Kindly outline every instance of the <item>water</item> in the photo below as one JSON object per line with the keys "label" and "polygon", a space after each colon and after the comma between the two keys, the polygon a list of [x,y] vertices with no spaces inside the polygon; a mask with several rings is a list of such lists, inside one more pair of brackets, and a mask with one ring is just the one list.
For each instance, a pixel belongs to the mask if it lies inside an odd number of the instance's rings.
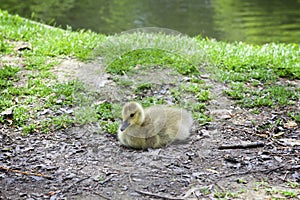
{"label": "water", "polygon": [[96,0],[68,0],[64,1],[54,0],[49,1],[29,0],[0,0],[0,8],[7,10],[11,13],[30,18],[33,16],[38,20],[42,20],[47,23],[55,24],[64,28],[69,25],[74,29],[90,29],[96,32],[107,34],[112,34],[117,33],[131,29],[143,27],[162,27],[176,30],[180,32],[191,36],[200,35],[206,37],[229,42],[238,41],[242,41],[254,44],[261,44],[271,42],[300,43],[300,0],[208,0],[134,0]]}

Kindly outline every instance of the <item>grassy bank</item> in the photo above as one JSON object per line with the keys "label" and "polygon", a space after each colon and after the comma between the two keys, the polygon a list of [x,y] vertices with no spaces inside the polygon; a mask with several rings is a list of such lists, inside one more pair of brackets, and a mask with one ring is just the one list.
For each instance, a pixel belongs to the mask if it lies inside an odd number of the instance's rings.
{"label": "grassy bank", "polygon": [[[159,66],[166,68],[171,68],[182,76],[188,77],[189,81],[178,90],[173,89],[171,98],[180,99],[182,93],[188,93],[196,97],[192,103],[183,104],[194,112],[194,116],[201,125],[210,120],[209,116],[204,115],[206,105],[213,96],[201,80],[201,75],[206,74],[211,78],[228,85],[228,89],[224,92],[242,106],[253,108],[283,106],[298,103],[300,89],[291,81],[300,79],[300,50],[298,44],[267,44],[262,46],[239,43],[226,43],[198,37],[194,38],[183,36],[143,33],[127,35],[106,36],[83,30],[77,31],[59,29],[36,23],[18,16],[13,16],[4,11],[0,11],[0,51],[1,55],[0,78],[0,123],[26,134],[32,132],[47,132],[63,128],[75,123],[79,123],[72,109],[77,106],[74,91],[84,91],[84,86],[76,80],[58,84],[56,75],[52,73],[51,69],[65,59],[70,57],[85,61],[91,58],[91,55],[103,57],[106,68],[116,82],[124,84],[120,77],[125,74],[135,72],[136,66],[150,67]],[[110,113],[115,106],[108,102],[93,107],[99,113],[96,117],[105,128],[105,131],[115,133],[118,122],[108,123],[105,119],[117,117]],[[148,97],[141,100],[144,105],[149,105],[155,103],[166,103],[155,99]],[[137,95],[152,86],[143,83],[136,87]],[[299,121],[299,112],[290,112],[291,116]],[[180,106],[182,102],[178,100],[177,102]]]}

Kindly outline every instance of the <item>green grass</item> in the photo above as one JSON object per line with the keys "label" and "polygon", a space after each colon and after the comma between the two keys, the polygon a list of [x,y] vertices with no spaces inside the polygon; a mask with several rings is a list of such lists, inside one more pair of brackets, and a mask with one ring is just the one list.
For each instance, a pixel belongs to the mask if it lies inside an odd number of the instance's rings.
{"label": "green grass", "polygon": [[[60,62],[60,58],[74,56],[82,60],[87,59],[92,50],[106,37],[87,31],[80,31],[74,32],[70,29],[65,31],[61,29],[43,25],[17,16],[10,15],[5,11],[0,11],[0,55],[3,56],[2,65],[0,69],[0,123],[6,123],[16,128],[20,127],[24,134],[35,132],[46,132],[64,128],[77,121],[72,112],[66,113],[60,110],[71,110],[75,105],[74,93],[81,83],[74,81],[62,83],[58,83],[55,76],[50,70]],[[25,43],[28,48],[19,51],[19,45]],[[20,61],[11,62],[9,58],[20,58]]]}
{"label": "green grass", "polygon": [[[147,54],[147,57],[154,57],[152,58],[143,58],[147,62],[152,59],[156,62],[156,61],[169,63],[169,62],[173,63],[174,60],[177,60],[184,63],[184,64],[188,63],[188,65],[198,66],[204,63],[208,63],[208,55],[203,47],[195,38],[191,38],[186,36],[172,35],[161,33],[143,33],[139,32],[130,34],[128,33],[117,35],[107,37],[106,40],[99,44],[91,56],[95,56],[100,55],[104,58],[104,62],[108,67],[112,62],[117,62],[124,56],[126,60],[126,55],[140,58],[138,54]],[[137,64],[143,64],[142,62]],[[148,54],[150,50],[150,55]]]}
{"label": "green grass", "polygon": [[300,112],[296,113],[291,113],[289,114],[291,118],[295,120],[296,122],[300,123]]}
{"label": "green grass", "polygon": [[288,182],[287,186],[284,187],[279,189],[276,187],[269,185],[269,183],[264,181],[262,181],[256,183],[256,187],[253,189],[256,191],[263,190],[269,195],[271,199],[292,199],[298,195],[300,191],[296,187],[298,186],[297,183],[293,182]]}
{"label": "green grass", "polygon": [[214,197],[218,199],[228,199],[237,198],[239,194],[240,193],[228,191],[220,192],[218,191],[214,193]]}
{"label": "green grass", "polygon": [[27,42],[33,47],[28,54],[32,56],[40,56],[44,57],[47,56],[54,57],[62,55],[63,56],[75,56],[80,59],[87,59],[92,50],[102,41],[106,38],[102,35],[99,35],[90,31],[86,31],[82,30],[74,32],[70,28],[66,31],[61,29],[48,26],[33,22],[29,20],[20,17],[16,15],[14,16],[10,15],[5,11],[0,11],[0,30],[2,37],[0,38],[2,44],[6,40],[20,41]]}
{"label": "green grass", "polygon": [[[282,77],[293,79],[300,79],[300,48],[298,44],[276,44],[274,43],[262,45],[253,45],[241,43],[230,43],[211,41],[206,51],[209,55],[210,59],[217,68],[216,70],[220,79],[224,81],[228,80],[239,81],[239,80],[248,81],[255,79],[264,82]],[[201,37],[197,40],[204,46],[205,42]]]}
{"label": "green grass", "polygon": [[179,55],[174,54],[160,49],[139,49],[126,53],[115,60],[107,67],[107,72],[114,74],[124,74],[128,72],[138,66],[160,66],[172,68],[184,75],[199,74],[199,70],[195,66]]}
{"label": "green grass", "polygon": [[10,66],[4,65],[0,71],[0,88],[3,89],[4,89],[13,85],[14,81],[17,81],[19,79],[16,74],[21,70],[17,67]]}
{"label": "green grass", "polygon": [[264,87],[253,87],[241,82],[230,84],[231,88],[224,92],[229,95],[232,99],[238,100],[237,102],[245,107],[255,107],[266,106],[270,107],[278,105],[278,106],[282,106],[294,104],[299,98],[299,92],[296,91],[296,87],[266,84]]}
{"label": "green grass", "polygon": [[[256,182],[256,187],[252,189],[257,192],[258,192],[258,194],[257,198],[262,197],[260,198],[275,199],[295,199],[299,193],[300,192],[298,188],[297,189],[298,184],[294,182],[290,182],[285,186],[286,185],[278,186],[270,185],[268,182],[264,181],[259,181],[261,182]],[[237,191],[232,191],[224,189],[221,191],[217,190],[212,192],[215,198],[218,199],[222,200],[229,199],[240,199],[249,198],[249,194],[245,196],[243,194],[247,191],[245,188],[241,188]],[[238,179],[238,183],[243,184],[247,184],[247,181],[242,179]],[[208,193],[204,195],[206,195],[210,194],[210,193],[206,191]]]}
{"label": "green grass", "polygon": [[[230,43],[220,42],[199,37],[191,38],[186,36],[170,35],[159,33],[129,33],[111,36],[100,35],[87,30],[72,31],[72,29],[65,30],[40,24],[0,10],[0,55],[2,59],[0,70],[0,123],[4,123],[16,128],[20,127],[24,133],[37,132],[46,132],[66,127],[75,123],[87,123],[93,121],[99,121],[104,131],[112,133],[116,132],[120,115],[120,106],[123,102],[116,103],[110,102],[111,108],[90,105],[100,96],[92,94],[86,95],[86,89],[77,81],[58,83],[51,69],[67,57],[71,57],[81,60],[85,60],[99,56],[103,57],[106,68],[111,75],[116,84],[121,85],[125,88],[130,88],[135,81],[123,78],[123,74],[132,74],[139,73],[137,69],[158,68],[158,70],[169,68],[183,76],[189,76],[189,81],[169,89],[167,94],[177,106],[182,106],[192,111],[195,121],[203,125],[212,119],[205,115],[206,105],[212,99],[211,88],[206,87],[199,74],[208,73],[212,79],[223,82],[229,88],[224,92],[242,106],[256,108],[257,111],[261,107],[283,107],[287,105],[294,105],[299,100],[300,90],[296,86],[282,80],[300,80],[300,49],[298,44],[279,44],[253,45],[241,43]],[[154,90],[156,86],[145,81],[132,88],[136,96],[133,100],[137,100],[145,106],[166,103],[167,99],[156,95],[152,96],[144,96],[149,91]],[[299,123],[299,111],[291,112],[289,116]],[[109,117],[102,114],[112,110],[117,109],[119,113]],[[79,107],[83,104],[86,112],[80,111],[68,112]],[[26,49],[19,49],[19,45],[25,43]],[[12,62],[10,58],[19,58]]]}
{"label": "green grass", "polygon": [[115,120],[118,119],[118,116],[121,112],[121,108],[118,104],[114,104],[106,102],[103,102],[96,106],[96,117],[99,122],[100,120],[100,124],[102,131],[109,133],[115,134],[117,131],[119,126],[119,122]]}
{"label": "green grass", "polygon": [[[277,44],[273,43],[262,45],[253,45],[241,43],[228,43],[205,39],[200,37],[192,38],[180,36],[146,33],[135,33],[131,34],[125,34],[109,37],[96,49],[95,55],[101,54],[104,58],[104,63],[108,66],[107,69],[111,74],[123,74],[135,69],[136,67],[154,65],[169,67],[184,75],[193,75],[198,74],[204,69],[211,74],[212,79],[231,84],[226,92],[232,99],[237,99],[240,105],[246,107],[265,107],[282,106],[286,104],[294,104],[295,100],[299,98],[299,92],[294,85],[283,84],[276,87],[277,82],[282,78],[293,80],[294,79],[300,79],[300,49],[298,44]],[[199,100],[209,98],[205,92],[199,95]]]}
{"label": "green grass", "polygon": [[[0,90],[1,99],[0,103],[1,113],[12,109],[12,122],[6,114],[0,115],[0,123],[12,123],[12,125],[22,127],[24,134],[35,131],[36,132],[47,132],[43,128],[45,123],[53,127],[54,130],[65,127],[72,122],[71,117],[60,111],[62,109],[70,109],[73,105],[75,82],[57,83],[49,85],[43,83],[42,79],[36,77],[33,79],[29,79],[27,85],[21,86],[17,88],[13,85],[9,85],[7,80],[6,82],[8,86],[4,89]],[[46,120],[40,117],[45,110],[53,114],[48,114]]]}
{"label": "green grass", "polygon": [[[210,69],[211,73],[215,75],[215,79],[229,84],[229,89],[225,93],[229,95],[232,99],[236,99],[241,106],[248,107],[265,107],[283,106],[289,104],[294,104],[299,97],[300,96],[299,91],[295,85],[287,84],[278,85],[278,81],[282,78],[293,80],[294,79],[300,79],[300,48],[298,44],[276,44],[274,43],[262,45],[254,45],[239,43],[235,43],[231,44],[222,42],[211,41],[209,44],[210,48],[206,49],[213,63]],[[205,41],[201,38],[198,38],[199,42],[205,45]]]}

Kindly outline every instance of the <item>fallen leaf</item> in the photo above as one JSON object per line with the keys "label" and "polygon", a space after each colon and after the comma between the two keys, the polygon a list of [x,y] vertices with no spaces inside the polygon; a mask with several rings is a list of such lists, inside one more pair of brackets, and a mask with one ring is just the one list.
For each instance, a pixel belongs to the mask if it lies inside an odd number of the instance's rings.
{"label": "fallen leaf", "polygon": [[274,156],[274,159],[279,162],[281,163],[283,161],[281,157],[277,156]]}
{"label": "fallen leaf", "polygon": [[278,138],[284,135],[284,132],[279,132],[275,134],[274,133],[273,138]]}
{"label": "fallen leaf", "polygon": [[2,111],[0,115],[5,116],[9,115],[13,115],[13,107],[9,108],[5,110],[3,112]]}
{"label": "fallen leaf", "polygon": [[223,109],[218,109],[220,110],[215,110],[211,111],[211,114],[220,119],[228,119],[232,118],[233,115],[231,110]]}
{"label": "fallen leaf", "polygon": [[298,126],[296,122],[294,121],[288,121],[288,122],[283,124],[284,127],[289,129],[292,128],[296,128]]}

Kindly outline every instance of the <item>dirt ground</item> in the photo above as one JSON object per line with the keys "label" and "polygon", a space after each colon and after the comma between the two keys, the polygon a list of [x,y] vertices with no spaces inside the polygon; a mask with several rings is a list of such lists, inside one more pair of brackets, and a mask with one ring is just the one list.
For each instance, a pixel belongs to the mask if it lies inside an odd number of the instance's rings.
{"label": "dirt ground", "polygon": [[[189,140],[184,143],[171,145],[161,149],[134,150],[121,146],[115,135],[100,132],[100,126],[96,123],[92,123],[81,126],[77,126],[47,134],[33,134],[23,137],[17,131],[13,131],[4,125],[0,125],[1,132],[0,137],[0,199],[49,199],[53,200],[60,199],[217,199],[216,194],[227,193],[226,199],[232,199],[232,192],[238,192],[236,199],[269,199],[273,197],[284,198],[281,193],[270,192],[270,188],[280,190],[291,190],[299,194],[292,199],[300,199],[299,187],[293,189],[287,186],[289,181],[300,182],[300,133],[299,124],[292,123],[287,113],[292,110],[299,110],[300,101],[294,106],[288,106],[284,108],[261,108],[259,113],[254,114],[249,110],[242,108],[222,94],[227,85],[210,80],[209,76],[202,76],[206,84],[212,86],[211,93],[215,95],[208,105],[208,113],[213,116],[212,122],[203,126],[195,123],[192,129],[192,134]],[[92,89],[104,94],[109,100],[113,99],[123,104],[123,99],[116,99],[119,95],[116,85],[109,75],[105,73],[103,67],[94,63],[85,64],[72,60],[67,60],[53,70],[58,76],[60,80],[67,80],[77,77],[88,85]],[[169,71],[162,71],[160,76],[162,80],[166,80],[165,76]],[[147,74],[143,76],[140,74],[140,78],[144,79],[155,76]],[[284,123],[278,124],[279,118]],[[122,95],[127,94],[124,90]],[[73,70],[69,71],[71,65]]]}

